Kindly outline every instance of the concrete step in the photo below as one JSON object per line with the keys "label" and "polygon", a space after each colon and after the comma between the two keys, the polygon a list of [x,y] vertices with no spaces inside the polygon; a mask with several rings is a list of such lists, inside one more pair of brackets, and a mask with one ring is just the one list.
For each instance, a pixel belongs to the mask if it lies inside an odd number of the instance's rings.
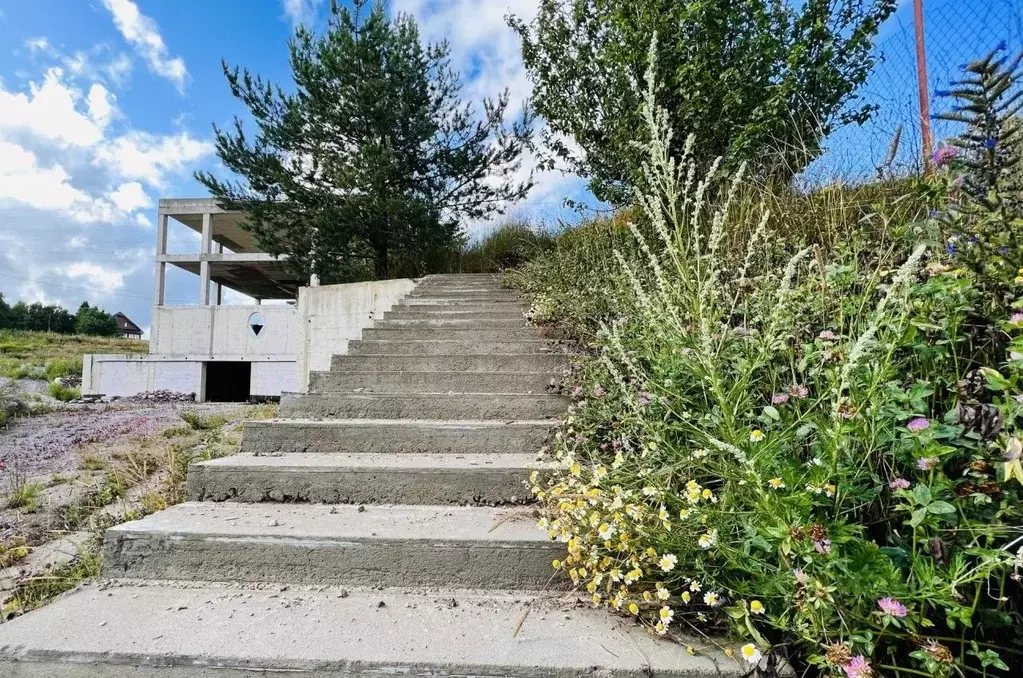
{"label": "concrete step", "polygon": [[520,309],[500,310],[453,310],[444,306],[435,308],[411,308],[407,307],[397,310],[384,312],[383,320],[426,319],[453,320],[469,320],[516,319],[521,320],[525,317]]}
{"label": "concrete step", "polygon": [[565,548],[536,527],[532,510],[521,508],[385,505],[305,505],[186,502],[139,520],[117,525],[106,532],[103,549],[103,576],[138,579],[369,586],[445,586],[486,589],[540,589],[552,580],[551,560],[563,554]]}
{"label": "concrete step", "polygon": [[488,329],[521,328],[526,326],[526,319],[520,315],[516,316],[487,319],[447,319],[434,317],[394,318],[379,320],[374,323],[374,328],[419,328],[432,329],[437,328],[448,329]]}
{"label": "concrete step", "polygon": [[537,453],[547,440],[552,424],[549,420],[515,421],[373,419],[277,419],[245,422],[241,451],[256,455],[275,455],[293,453],[358,453],[395,454],[445,453],[466,454],[513,453]]}
{"label": "concrete step", "polygon": [[536,340],[541,337],[536,328],[528,327],[487,328],[427,327],[381,327],[377,326],[363,330],[361,340],[416,340],[503,341]]}
{"label": "concrete step", "polygon": [[428,419],[517,420],[540,420],[557,418],[565,413],[570,402],[569,398],[560,395],[512,394],[451,394],[441,393],[419,394],[358,394],[315,393],[311,394],[284,394],[280,408],[280,417],[308,418]]}
{"label": "concrete step", "polygon": [[505,301],[507,300],[486,301],[445,298],[434,298],[428,297],[406,298],[394,305],[394,309],[417,309],[439,307],[450,307],[454,309],[509,309],[514,308],[528,310],[529,304],[522,300]]}
{"label": "concrete step", "polygon": [[543,394],[560,383],[562,376],[543,372],[383,372],[371,371],[310,372],[310,392],[404,393],[494,393]]}
{"label": "concrete step", "polygon": [[493,353],[477,355],[467,354],[455,355],[336,355],[332,358],[331,371],[370,371],[393,372],[410,371],[419,372],[444,371],[467,372],[554,372],[566,368],[569,363],[568,356],[563,354],[502,354]]}
{"label": "concrete step", "polygon": [[238,678],[284,674],[315,678],[346,676],[405,676],[409,678],[492,676],[507,678],[572,678],[576,676],[613,676],[617,678],[738,678],[747,669],[710,646],[692,642],[701,654],[688,657],[682,644],[665,642],[628,620],[577,604],[578,595],[562,596],[525,591],[483,592],[452,589],[402,591],[328,587],[249,587],[214,585],[199,587],[170,583],[141,586],[117,582],[88,585],[48,606],[0,625],[0,674],[22,678]]}
{"label": "concrete step", "polygon": [[290,454],[282,456],[257,456],[241,454],[191,465],[188,475],[188,497],[193,501],[292,502],[378,504],[469,505],[493,505],[528,501],[529,493],[524,484],[528,475],[526,464],[535,459],[535,454],[428,454],[406,455],[374,454]]}
{"label": "concrete step", "polygon": [[454,289],[463,290],[475,290],[480,289],[484,290],[507,291],[512,291],[508,288],[503,287],[499,281],[433,281],[419,283],[414,289],[417,291],[440,289],[438,290],[449,290]]}
{"label": "concrete step", "polygon": [[524,301],[520,294],[511,290],[485,290],[430,289],[426,290],[414,290],[407,295],[406,299],[453,299],[482,302],[493,300],[498,301],[509,301],[520,302]]}
{"label": "concrete step", "polygon": [[490,341],[429,340],[423,341],[359,340],[348,343],[349,355],[452,355],[475,354],[533,354],[564,353],[556,345],[544,340]]}
{"label": "concrete step", "polygon": [[498,281],[502,279],[501,273],[447,273],[445,274],[428,274],[420,279],[421,283],[436,281],[451,281],[474,280],[493,280]]}

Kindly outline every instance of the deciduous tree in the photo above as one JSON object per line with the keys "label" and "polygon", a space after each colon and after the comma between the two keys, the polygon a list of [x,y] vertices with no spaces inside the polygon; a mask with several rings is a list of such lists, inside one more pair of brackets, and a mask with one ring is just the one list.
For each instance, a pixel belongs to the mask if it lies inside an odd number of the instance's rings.
{"label": "deciduous tree", "polygon": [[705,161],[724,154],[732,163],[747,159],[786,176],[798,171],[820,153],[820,141],[838,126],[866,121],[873,108],[856,101],[856,92],[876,62],[872,43],[880,23],[895,10],[894,0],[542,0],[538,15],[530,24],[513,16],[508,20],[521,37],[524,60],[534,86],[534,108],[548,123],[545,138],[551,165],[559,158],[590,180],[590,187],[598,197],[618,203],[629,198],[626,186],[637,181],[642,153],[633,143],[641,126],[639,83],[646,69],[651,38],[656,33],[659,39],[658,60],[663,85],[658,92],[658,104],[666,110],[678,141],[693,133],[697,140],[697,151]]}

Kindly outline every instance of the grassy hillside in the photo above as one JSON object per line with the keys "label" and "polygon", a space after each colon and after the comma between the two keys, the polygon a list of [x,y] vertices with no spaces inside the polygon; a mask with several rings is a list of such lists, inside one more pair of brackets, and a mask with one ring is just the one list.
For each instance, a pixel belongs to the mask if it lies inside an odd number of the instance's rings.
{"label": "grassy hillside", "polygon": [[44,378],[51,379],[64,375],[81,373],[82,355],[89,353],[111,353],[142,354],[148,352],[148,342],[127,339],[8,330],[0,330],[0,376],[11,378]]}

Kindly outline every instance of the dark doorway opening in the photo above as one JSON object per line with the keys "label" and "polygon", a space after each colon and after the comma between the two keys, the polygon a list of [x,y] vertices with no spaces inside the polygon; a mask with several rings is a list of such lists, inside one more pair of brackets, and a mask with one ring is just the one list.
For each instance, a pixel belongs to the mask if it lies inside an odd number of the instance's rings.
{"label": "dark doorway opening", "polygon": [[206,401],[211,402],[246,402],[250,399],[251,362],[225,362],[206,362]]}

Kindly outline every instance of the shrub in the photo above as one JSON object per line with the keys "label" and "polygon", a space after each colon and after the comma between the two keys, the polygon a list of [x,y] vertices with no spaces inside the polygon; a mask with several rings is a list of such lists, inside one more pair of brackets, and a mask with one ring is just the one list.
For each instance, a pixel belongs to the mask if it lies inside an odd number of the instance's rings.
{"label": "shrub", "polygon": [[504,225],[462,250],[449,267],[452,272],[475,273],[494,273],[518,268],[533,257],[549,248],[553,239],[551,235],[524,223],[510,223]]}
{"label": "shrub", "polygon": [[194,410],[186,410],[180,413],[181,419],[190,427],[194,430],[201,431],[217,429],[227,422],[225,417],[217,415],[204,415]]}
{"label": "shrub", "polygon": [[[628,285],[615,285],[593,342],[594,355],[580,370],[569,416],[531,475],[532,490],[542,503],[541,526],[566,543],[567,555],[553,563],[601,604],[634,617],[662,635],[689,628],[727,631],[739,647],[727,651],[756,665],[764,654],[785,653],[798,670],[810,666],[823,675],[918,674],[937,676],[1023,668],[1018,634],[1023,552],[1018,539],[1023,510],[1022,421],[1023,317],[995,329],[1015,337],[1009,355],[996,357],[968,328],[985,299],[970,272],[941,262],[941,247],[929,254],[924,228],[900,231],[910,242],[824,256],[807,247],[789,253],[770,235],[774,223],[787,217],[736,204],[741,176],[721,186],[722,201],[709,204],[716,180],[690,181],[690,164],[672,165],[667,152],[670,136],[648,90],[643,114],[651,134],[647,172],[659,188],[639,201],[659,245],[655,248],[637,225],[627,224],[638,257],[616,249],[617,273]],[[722,245],[736,231],[749,233],[744,250],[732,251]]]}
{"label": "shrub", "polygon": [[79,388],[66,386],[59,382],[54,381],[49,384],[49,392],[52,397],[62,402],[68,402],[76,399],[81,396],[81,392]]}
{"label": "shrub", "polygon": [[526,292],[533,299],[529,315],[533,322],[540,324],[556,321],[576,337],[591,337],[601,321],[609,320],[615,313],[615,291],[622,283],[619,276],[611,272],[613,264],[612,251],[630,247],[631,241],[626,224],[629,216],[625,213],[609,219],[597,219],[559,235],[546,253],[525,263],[521,270],[509,272],[506,278],[508,283]]}
{"label": "shrub", "polygon": [[52,382],[56,379],[69,376],[78,377],[82,375],[83,366],[81,356],[74,358],[57,358],[47,361],[45,367],[45,379]]}

